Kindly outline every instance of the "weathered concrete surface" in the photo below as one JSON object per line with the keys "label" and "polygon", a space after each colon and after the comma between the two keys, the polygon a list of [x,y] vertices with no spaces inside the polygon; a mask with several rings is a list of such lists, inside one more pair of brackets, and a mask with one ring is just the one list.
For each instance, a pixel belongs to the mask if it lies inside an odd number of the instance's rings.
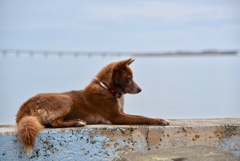
{"label": "weathered concrete surface", "polygon": [[227,150],[214,147],[202,146],[195,146],[191,147],[173,148],[164,148],[157,150],[144,151],[140,152],[135,152],[127,154],[120,155],[115,158],[114,161],[239,161],[240,157],[239,157],[228,151]]}
{"label": "weathered concrete surface", "polygon": [[34,149],[32,157],[29,159],[25,153],[22,145],[18,140],[15,126],[0,126],[0,161],[13,160],[76,160],[81,160],[85,161],[90,160],[111,160],[120,155],[126,153],[161,149],[166,148],[178,148],[196,146],[210,146],[228,150],[236,156],[240,156],[240,118],[234,119],[206,119],[184,120],[171,120],[171,126],[161,127],[163,126],[130,126],[98,125],[90,125],[82,128],[46,129],[41,131],[36,141],[37,143]]}

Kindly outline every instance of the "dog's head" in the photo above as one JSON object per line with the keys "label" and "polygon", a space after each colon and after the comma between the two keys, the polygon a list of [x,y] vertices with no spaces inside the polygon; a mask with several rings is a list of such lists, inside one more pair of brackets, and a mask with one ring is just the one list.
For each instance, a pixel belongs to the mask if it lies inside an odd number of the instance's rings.
{"label": "dog's head", "polygon": [[113,70],[112,77],[112,83],[114,87],[118,90],[122,91],[122,93],[126,93],[135,94],[141,92],[141,88],[137,85],[133,79],[133,75],[132,71],[129,66],[134,60],[135,59],[129,59],[127,60],[123,60],[115,63]]}
{"label": "dog's head", "polygon": [[128,60],[124,60],[112,63],[103,68],[103,69],[97,76],[98,79],[108,86],[108,87],[113,89],[118,92],[123,94],[127,93],[134,94],[141,92],[141,88],[137,85],[133,79],[133,75],[132,71],[129,66],[133,61],[134,63],[134,59],[126,59]]}

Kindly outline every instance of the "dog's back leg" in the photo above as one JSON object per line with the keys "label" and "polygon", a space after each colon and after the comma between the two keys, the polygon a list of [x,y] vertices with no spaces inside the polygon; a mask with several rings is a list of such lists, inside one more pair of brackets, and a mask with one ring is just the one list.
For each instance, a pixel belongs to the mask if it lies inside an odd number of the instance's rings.
{"label": "dog's back leg", "polygon": [[79,119],[64,121],[63,118],[57,118],[59,119],[55,119],[52,123],[51,126],[55,128],[62,127],[81,127],[86,125],[86,122],[80,119]]}
{"label": "dog's back leg", "polygon": [[41,124],[45,126],[58,127],[71,127],[82,126],[86,125],[86,122],[82,120],[78,119],[72,120],[65,120],[66,116],[71,112],[73,104],[71,97],[65,94],[39,94],[32,98],[20,108],[20,111],[17,117],[17,120],[22,120],[20,119],[24,116],[21,115],[22,111],[26,110],[30,111],[28,112],[30,116],[36,116]]}

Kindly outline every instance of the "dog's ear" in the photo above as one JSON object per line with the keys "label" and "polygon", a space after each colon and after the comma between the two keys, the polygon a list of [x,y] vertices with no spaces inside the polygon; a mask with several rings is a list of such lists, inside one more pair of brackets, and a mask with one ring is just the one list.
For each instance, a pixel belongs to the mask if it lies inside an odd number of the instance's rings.
{"label": "dog's ear", "polygon": [[125,66],[130,65],[133,61],[134,63],[134,59],[130,58],[130,59],[120,61],[119,64],[121,66]]}
{"label": "dog's ear", "polygon": [[116,63],[115,68],[114,66],[115,69],[113,70],[120,70],[124,69],[131,64],[134,60],[135,59],[129,58],[131,59],[124,60],[117,62]]}
{"label": "dog's ear", "polygon": [[136,60],[131,58],[130,58],[127,64],[128,65],[129,65]]}

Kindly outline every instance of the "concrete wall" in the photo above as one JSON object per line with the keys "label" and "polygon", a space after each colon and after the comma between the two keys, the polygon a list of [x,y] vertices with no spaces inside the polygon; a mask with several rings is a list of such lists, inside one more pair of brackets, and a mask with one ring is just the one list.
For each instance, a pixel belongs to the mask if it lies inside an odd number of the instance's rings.
{"label": "concrete wall", "polygon": [[111,160],[121,154],[128,152],[144,151],[156,149],[176,147],[186,147],[198,145],[204,145],[218,147],[226,149],[240,156],[240,118],[238,119],[218,119],[176,120],[172,120],[171,126],[162,127],[160,126],[125,126],[103,125],[90,125],[80,128],[45,129],[41,131],[36,141],[36,145],[30,159],[25,153],[22,145],[17,137],[16,128],[15,126],[0,126],[0,161],[14,160],[61,160],[65,161],[80,160],[86,161],[91,160]]}

